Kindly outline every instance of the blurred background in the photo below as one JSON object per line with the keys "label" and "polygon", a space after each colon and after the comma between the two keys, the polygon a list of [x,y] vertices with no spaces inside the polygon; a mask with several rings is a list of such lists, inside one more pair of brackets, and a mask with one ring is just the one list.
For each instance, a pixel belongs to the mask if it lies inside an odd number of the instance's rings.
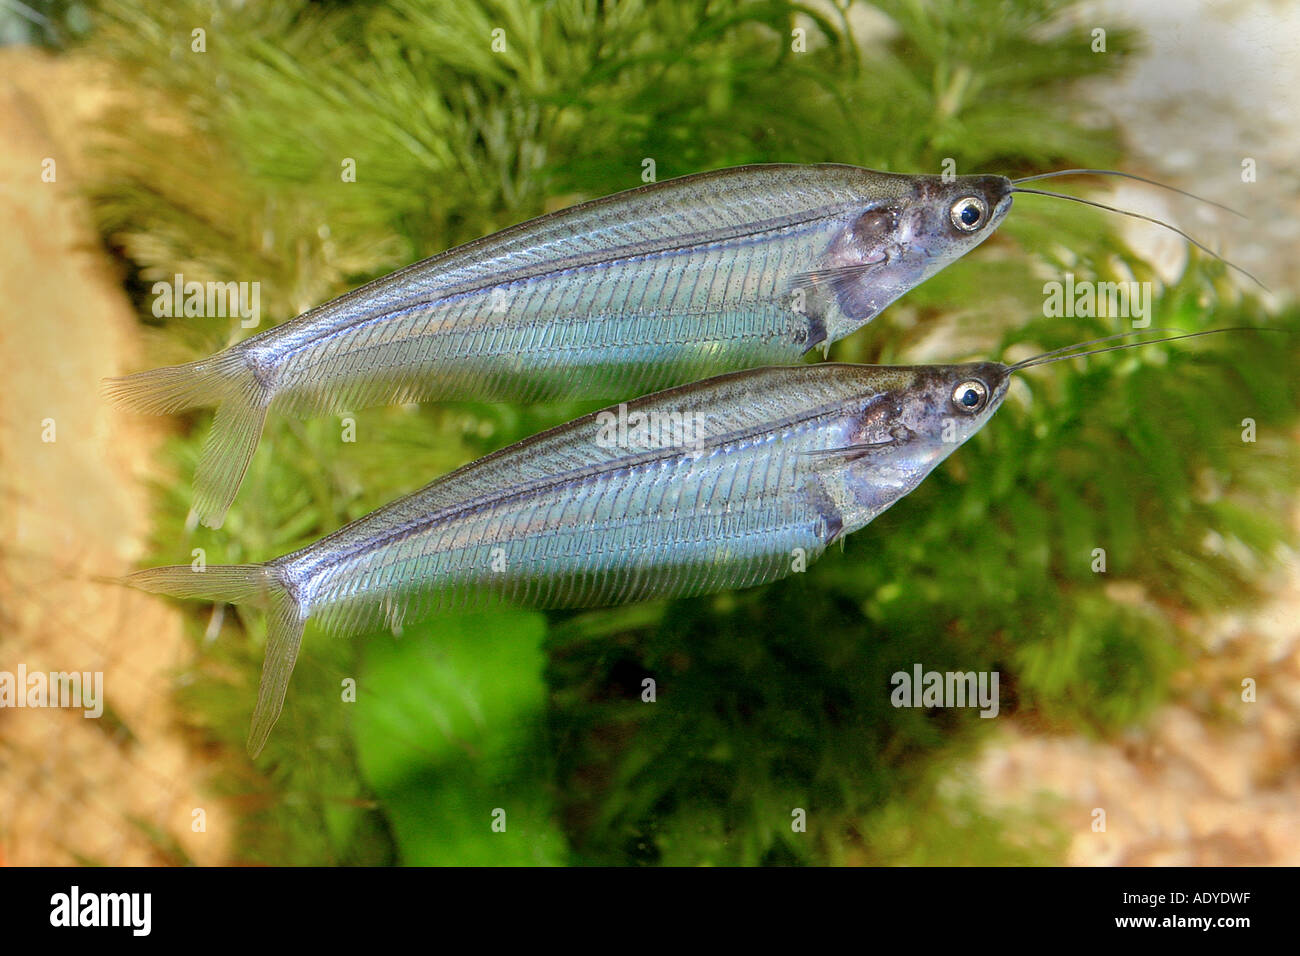
{"label": "blurred background", "polygon": [[[0,709],[0,858],[8,864],[1300,864],[1300,575],[1297,560],[1297,255],[1300,251],[1300,10],[1294,2],[1194,3],[963,0],[852,2],[423,0],[254,3],[126,0],[0,1],[0,669],[103,671],[106,707],[99,721],[70,710]],[[347,642],[308,634],[280,723],[256,762],[242,748],[263,654],[260,613],[166,602],[105,581],[137,566],[188,561],[198,547],[213,564],[263,560],[296,548],[469,460],[593,407],[450,404],[356,410],[354,443],[336,419],[272,420],[225,527],[215,532],[189,520],[190,483],[210,412],[156,421],[115,412],[98,395],[100,378],[203,356],[252,332],[230,318],[154,316],[155,281],[258,282],[263,329],[417,259],[553,209],[641,184],[648,159],[659,179],[750,161],[843,162],[896,171],[1023,174],[1094,165],[1160,178],[1246,212],[1246,220],[1141,184],[1058,180],[1051,186],[1173,220],[1260,277],[1267,293],[1158,228],[1046,198],[1022,196],[996,236],[831,351],[836,360],[893,363],[1015,357],[1130,328],[1126,318],[1046,318],[1043,284],[1064,279],[1152,282],[1154,325],[1188,329],[1267,324],[1290,335],[1227,335],[1052,365],[1023,378],[991,424],[911,495],[802,576],[754,591],[577,613],[478,612]],[[997,670],[1000,713],[892,708],[890,675],[920,662],[927,670]]]}

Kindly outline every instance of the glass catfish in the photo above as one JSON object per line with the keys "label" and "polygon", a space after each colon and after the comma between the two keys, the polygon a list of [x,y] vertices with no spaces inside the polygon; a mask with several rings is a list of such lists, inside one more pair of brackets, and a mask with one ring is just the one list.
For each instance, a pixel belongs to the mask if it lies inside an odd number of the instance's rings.
{"label": "glass catfish", "polygon": [[1013,182],[1001,176],[902,175],[828,164],[747,166],[709,172],[632,189],[516,225],[395,272],[201,361],[109,380],[107,394],[129,408],[155,414],[216,405],[215,420],[195,476],[195,509],[203,523],[220,526],[247,469],[270,409],[308,417],[378,404],[445,399],[532,401],[554,398],[623,398],[732,369],[794,361],[853,332],[902,295],[975,247],[994,231],[1012,205]]}
{"label": "glass catfish", "polygon": [[434,610],[493,600],[544,608],[608,605],[752,586],[786,576],[816,558],[834,541],[864,526],[921,483],[928,473],[980,427],[1003,401],[1009,370],[995,363],[951,366],[879,367],[828,363],[744,370],[661,392],[574,420],[478,460],[292,554],[257,565],[153,568],[132,573],[125,583],[153,592],[231,602],[258,601],[270,606],[265,664],[248,746],[259,752],[280,711],[307,620],[328,634],[351,634],[415,620]]}

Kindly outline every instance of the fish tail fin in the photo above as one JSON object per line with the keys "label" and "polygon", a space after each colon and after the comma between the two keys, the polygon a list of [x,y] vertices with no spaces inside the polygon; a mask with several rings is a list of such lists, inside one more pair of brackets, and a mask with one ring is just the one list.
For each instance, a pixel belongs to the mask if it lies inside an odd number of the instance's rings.
{"label": "fish tail fin", "polygon": [[220,527],[246,473],[261,436],[271,396],[269,389],[259,383],[249,369],[245,381],[220,403],[197,466],[194,482],[194,507],[202,522],[212,528]]}
{"label": "fish tail fin", "polygon": [[178,565],[149,568],[130,573],[122,580],[124,584],[147,592],[181,598],[189,598],[236,604],[253,602],[266,597],[278,584],[267,565],[251,564],[247,565],[222,565],[206,566],[201,570],[192,565]]}
{"label": "fish tail fin", "polygon": [[116,404],[142,413],[169,414],[196,407],[217,406],[217,412],[198,464],[194,482],[195,510],[204,524],[219,528],[246,472],[261,435],[272,393],[271,387],[260,381],[242,351],[230,349],[211,358],[182,365],[145,371],[105,381],[105,393]]}
{"label": "fish tail fin", "polygon": [[251,757],[256,757],[261,751],[281,712],[289,681],[295,665],[301,644],[306,618],[289,593],[283,590],[273,597],[267,625],[267,635],[263,669],[246,747]]}
{"label": "fish tail fin", "polygon": [[219,365],[226,353],[216,357],[180,365],[147,370],[125,376],[103,379],[103,390],[106,396],[117,405],[138,413],[151,414],[170,414],[189,409],[217,404],[223,396],[226,377]]}
{"label": "fish tail fin", "polygon": [[259,601],[269,605],[264,665],[247,744],[250,755],[258,756],[281,712],[290,677],[297,659],[306,621],[305,611],[273,569],[265,565],[208,566],[201,572],[190,565],[158,567],[134,572],[126,576],[123,583],[148,592],[184,598],[195,598],[232,603]]}

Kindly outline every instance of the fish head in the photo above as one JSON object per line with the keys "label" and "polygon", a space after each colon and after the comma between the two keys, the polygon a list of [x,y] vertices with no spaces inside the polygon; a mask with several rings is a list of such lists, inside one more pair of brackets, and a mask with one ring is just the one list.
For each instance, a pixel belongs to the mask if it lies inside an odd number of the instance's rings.
{"label": "fish head", "polygon": [[917,487],[938,465],[984,426],[1004,401],[1012,370],[997,362],[984,362],[959,365],[936,365],[871,369],[877,379],[864,397],[849,434],[851,452],[845,454],[841,476],[844,490],[846,531],[860,527]]}
{"label": "fish head", "polygon": [[828,341],[836,341],[866,324],[891,303],[975,248],[993,233],[1011,208],[1013,185],[1009,178],[992,175],[955,176],[890,176],[889,187],[863,188],[863,209],[853,212],[829,243],[816,266],[797,280],[796,286],[807,286],[820,296],[821,317]]}
{"label": "fish head", "polygon": [[956,365],[933,365],[914,368],[915,381],[902,397],[900,419],[919,444],[943,448],[945,457],[979,431],[998,409],[1005,398],[1011,377],[1009,367],[997,362],[978,362]]}
{"label": "fish head", "polygon": [[973,175],[960,177],[918,176],[898,228],[895,255],[901,262],[911,263],[923,281],[974,249],[995,231],[1011,208],[1013,185],[1009,178],[993,175]]}

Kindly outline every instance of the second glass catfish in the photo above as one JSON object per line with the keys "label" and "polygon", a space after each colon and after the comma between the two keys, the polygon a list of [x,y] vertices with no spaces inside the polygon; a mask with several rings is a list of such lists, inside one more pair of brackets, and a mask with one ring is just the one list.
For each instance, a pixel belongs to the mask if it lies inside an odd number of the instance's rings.
{"label": "second glass catfish", "polygon": [[555,398],[623,398],[723,371],[793,361],[860,328],[899,297],[972,249],[991,233],[1010,209],[1013,183],[997,175],[949,177],[892,174],[830,164],[742,166],[641,187],[528,221],[400,270],[201,361],[110,380],[108,394],[130,408],[156,414],[215,404],[215,422],[195,474],[195,510],[206,525],[220,526],[244,476],[270,409],[308,417],[385,403],[446,399],[533,401]]}

